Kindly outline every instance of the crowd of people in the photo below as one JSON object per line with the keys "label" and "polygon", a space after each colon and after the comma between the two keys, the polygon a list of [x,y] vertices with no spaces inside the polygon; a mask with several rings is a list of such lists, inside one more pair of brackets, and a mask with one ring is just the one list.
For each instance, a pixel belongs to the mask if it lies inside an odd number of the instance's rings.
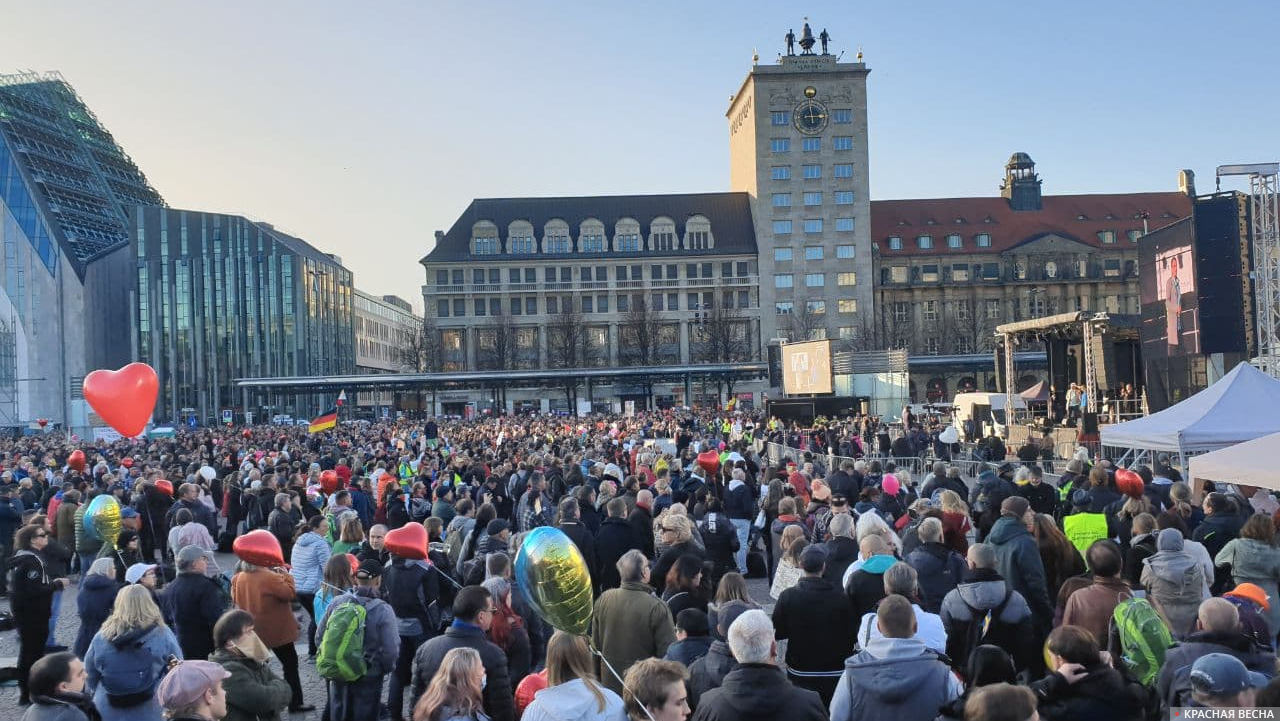
{"label": "crowd of people", "polygon": [[[1167,460],[1129,470],[1079,452],[1053,484],[1038,459],[996,458],[972,478],[947,462],[958,449],[912,424],[895,440],[872,418],[847,418],[805,429],[751,412],[665,412],[585,419],[542,417],[343,424],[322,434],[269,426],[188,431],[171,438],[89,444],[55,433],[0,441],[0,526],[4,587],[20,650],[15,670],[26,721],[187,719],[265,721],[316,711],[327,721],[382,718],[439,721],[854,719],[1146,719],[1175,707],[1280,705],[1275,634],[1280,628],[1280,506],[1267,490],[1207,486],[1198,497]],[[552,628],[515,576],[515,561],[530,530],[556,526],[583,554],[595,599],[589,630],[583,637]],[[216,555],[257,529],[275,537],[288,564],[218,566]],[[114,539],[97,532],[89,506],[102,494],[118,500],[121,530]],[[429,543],[425,560],[387,541],[388,533],[419,523]],[[74,637],[58,638],[62,600],[74,584],[78,626]],[[941,460],[896,468],[894,443],[903,446]],[[326,692],[308,695],[299,676],[302,664],[313,664]],[[751,594],[747,578],[762,578],[770,597]],[[788,451],[762,456],[765,441]]]}

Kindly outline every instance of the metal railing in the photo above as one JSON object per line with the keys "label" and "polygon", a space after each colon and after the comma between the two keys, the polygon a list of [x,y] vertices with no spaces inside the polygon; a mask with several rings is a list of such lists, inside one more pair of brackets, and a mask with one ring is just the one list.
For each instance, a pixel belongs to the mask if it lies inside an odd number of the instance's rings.
{"label": "metal railing", "polygon": [[[930,472],[934,463],[940,460],[930,454],[903,457],[878,455],[873,453],[866,456],[861,460],[834,454],[812,454],[824,464],[828,473],[837,468],[845,461],[879,461],[883,467],[891,462],[898,469],[906,468],[911,471],[913,479],[918,483]],[[764,458],[773,465],[780,465],[790,460],[799,464],[803,462],[804,454],[808,451],[770,442],[765,442]],[[941,460],[948,465],[959,468],[962,476],[968,479],[975,479],[982,471],[996,468],[1000,464],[968,458],[958,458],[949,461]],[[1045,479],[1049,478],[1051,474],[1045,473]]]}

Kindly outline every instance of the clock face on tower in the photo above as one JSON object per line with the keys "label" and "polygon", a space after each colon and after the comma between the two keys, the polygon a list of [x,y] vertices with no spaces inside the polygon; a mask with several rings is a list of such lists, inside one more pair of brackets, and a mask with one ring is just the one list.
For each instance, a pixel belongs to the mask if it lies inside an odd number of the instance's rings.
{"label": "clock face on tower", "polygon": [[827,108],[819,102],[810,98],[800,103],[793,112],[793,121],[796,128],[802,133],[808,135],[815,135],[821,133],[827,125],[829,118]]}

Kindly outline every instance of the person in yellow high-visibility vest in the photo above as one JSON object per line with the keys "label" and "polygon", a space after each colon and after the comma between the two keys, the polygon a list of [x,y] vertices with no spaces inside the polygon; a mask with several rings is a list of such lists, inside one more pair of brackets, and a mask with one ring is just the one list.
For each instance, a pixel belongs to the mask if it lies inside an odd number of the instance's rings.
{"label": "person in yellow high-visibility vest", "polygon": [[1087,550],[1095,541],[1115,536],[1110,527],[1111,523],[1104,512],[1091,512],[1089,507],[1091,496],[1084,490],[1077,490],[1072,497],[1072,503],[1076,511],[1063,519],[1063,532],[1087,562]]}

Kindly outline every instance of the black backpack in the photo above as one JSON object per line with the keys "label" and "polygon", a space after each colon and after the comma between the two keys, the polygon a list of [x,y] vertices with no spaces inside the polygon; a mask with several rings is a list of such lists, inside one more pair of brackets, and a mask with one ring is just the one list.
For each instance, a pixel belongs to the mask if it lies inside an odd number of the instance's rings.
{"label": "black backpack", "polygon": [[[1014,592],[1011,586],[1006,583],[1006,593],[1001,602],[987,611],[983,611],[970,605],[957,594],[970,613],[970,619],[966,634],[965,654],[970,655],[979,645],[996,645],[1013,654],[1012,650],[1018,647],[1019,641],[1017,637],[1018,626],[1003,623],[1000,618],[1011,599]],[[968,666],[968,657],[961,659],[953,659],[954,663],[960,664],[963,669]]]}

